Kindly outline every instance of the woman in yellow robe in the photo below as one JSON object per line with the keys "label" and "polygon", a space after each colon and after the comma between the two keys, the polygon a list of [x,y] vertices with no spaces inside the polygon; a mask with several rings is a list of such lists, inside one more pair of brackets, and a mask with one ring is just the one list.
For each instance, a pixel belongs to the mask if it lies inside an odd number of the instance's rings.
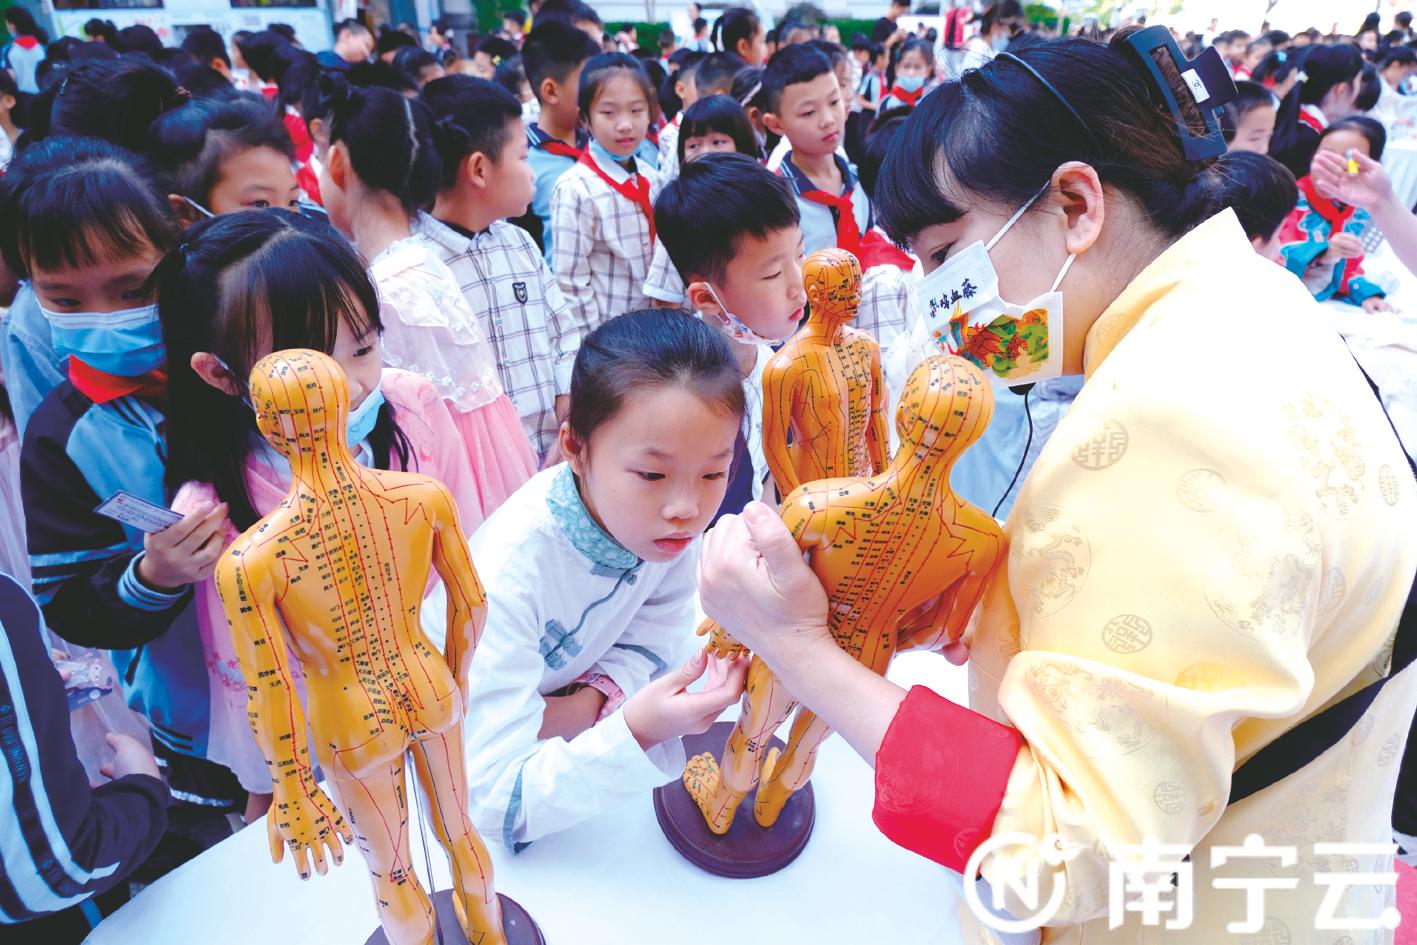
{"label": "woman in yellow robe", "polygon": [[[908,692],[864,669],[831,644],[824,597],[778,519],[757,504],[719,525],[706,544],[700,572],[703,609],[772,666],[789,690],[845,737],[876,770],[876,824],[893,840],[960,871],[986,841],[1017,832],[1037,840],[1000,849],[982,860],[981,876],[1003,893],[1042,864],[1045,893],[1062,888],[1043,942],[1340,943],[1392,940],[1362,922],[1392,921],[1393,888],[1358,881],[1328,910],[1325,874],[1392,873],[1390,852],[1326,849],[1315,844],[1390,844],[1394,784],[1417,701],[1417,668],[1399,673],[1340,742],[1299,771],[1230,806],[1233,771],[1283,732],[1390,671],[1397,625],[1417,570],[1417,504],[1409,461],[1356,363],[1297,279],[1252,252],[1232,211],[1218,211],[1208,162],[1189,162],[1157,88],[1131,50],[1066,40],[1032,45],[934,91],[913,113],[883,171],[876,206],[890,234],[911,246],[929,274],[960,250],[1007,230],[988,250],[1002,299],[1043,301],[1061,269],[1061,373],[1085,375],[1084,387],[1027,478],[1005,529],[1011,547],[977,614],[970,644],[970,709],[918,687]],[[1165,846],[1160,898],[1193,897],[1190,919],[1164,909],[1157,923],[1134,911],[1111,916],[1113,863],[1139,864],[1134,847],[1151,838]],[[1294,854],[1212,861],[1253,834]],[[967,941],[994,941],[974,915],[962,914]],[[1240,882],[1268,884],[1253,909]],[[1029,913],[1021,896],[1005,894],[1009,913]],[[1336,931],[1315,930],[1325,911],[1336,912]]]}

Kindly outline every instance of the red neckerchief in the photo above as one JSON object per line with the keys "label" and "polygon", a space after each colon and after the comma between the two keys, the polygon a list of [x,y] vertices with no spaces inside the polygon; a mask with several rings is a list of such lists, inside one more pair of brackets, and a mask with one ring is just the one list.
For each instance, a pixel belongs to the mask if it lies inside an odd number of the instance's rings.
{"label": "red neckerchief", "polygon": [[1298,118],[1301,123],[1306,125],[1315,131],[1321,134],[1325,131],[1325,127],[1321,121],[1317,118],[1305,111],[1301,110],[1298,114]]}
{"label": "red neckerchief", "polygon": [[1322,196],[1316,189],[1310,177],[1306,176],[1297,182],[1311,208],[1330,224],[1333,232],[1341,232],[1345,224],[1355,211],[1355,207],[1334,202]]}
{"label": "red neckerchief", "polygon": [[157,370],[135,377],[124,377],[101,371],[71,356],[69,360],[68,377],[73,386],[96,404],[103,404],[130,395],[156,399],[165,398],[167,390],[167,376],[165,371]]}
{"label": "red neckerchief", "polygon": [[25,35],[14,38],[14,44],[26,50],[36,48],[39,44],[36,37]]}
{"label": "red neckerchief", "polygon": [[544,140],[538,140],[535,146],[551,154],[569,158],[573,161],[578,161],[583,153],[583,149],[568,145],[564,142],[547,134],[537,127],[538,135],[545,135]]}
{"label": "red neckerchief", "polygon": [[621,183],[616,181],[599,166],[587,148],[578,158],[579,163],[589,168],[609,186],[623,197],[638,205],[645,216],[648,224],[651,241],[657,238],[652,205],[650,199],[650,185],[648,180],[643,174],[634,173],[631,180]]}
{"label": "red neckerchief", "polygon": [[905,92],[898,85],[894,85],[887,94],[887,97],[892,97],[902,102],[907,106],[914,107],[923,96],[926,90],[924,86],[913,92]]}
{"label": "red neckerchief", "polygon": [[836,227],[836,244],[838,248],[849,251],[859,259],[862,255],[862,236],[854,212],[854,204],[852,200],[853,187],[848,186],[844,193],[839,196],[834,196],[822,190],[805,191],[800,194],[802,198],[814,203],[828,207],[834,211]]}

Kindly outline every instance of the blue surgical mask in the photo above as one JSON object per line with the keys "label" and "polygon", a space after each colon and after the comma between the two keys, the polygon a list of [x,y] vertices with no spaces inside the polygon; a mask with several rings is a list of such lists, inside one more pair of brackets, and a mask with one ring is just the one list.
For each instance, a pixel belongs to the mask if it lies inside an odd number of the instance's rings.
{"label": "blue surgical mask", "polygon": [[909,93],[917,91],[925,86],[926,76],[897,76],[895,84],[902,90]]}
{"label": "blue surgical mask", "polygon": [[118,376],[137,377],[162,367],[166,360],[157,303],[109,313],[58,312],[39,306],[49,323],[56,353],[74,358],[99,371]]}
{"label": "blue surgical mask", "polygon": [[368,437],[376,424],[380,408],[385,402],[381,386],[377,386],[368,393],[358,407],[349,413],[347,428],[348,444],[352,449]]}

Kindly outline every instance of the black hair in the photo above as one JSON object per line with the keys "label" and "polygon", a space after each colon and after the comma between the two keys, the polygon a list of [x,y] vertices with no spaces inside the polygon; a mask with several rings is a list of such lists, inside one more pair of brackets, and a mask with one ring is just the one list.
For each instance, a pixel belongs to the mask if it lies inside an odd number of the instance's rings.
{"label": "black hair", "polygon": [[8,166],[0,184],[0,254],[11,271],[25,278],[35,269],[76,268],[92,265],[107,256],[124,255],[146,243],[163,252],[176,242],[176,225],[167,202],[157,189],[151,169],[139,155],[99,139],[55,137],[43,140],[21,151]]}
{"label": "black hair", "polygon": [[707,55],[699,62],[694,73],[694,80],[700,96],[726,93],[731,87],[734,76],[746,66],[743,60],[733,52],[715,52]]}
{"label": "black hair", "polygon": [[708,27],[708,21],[701,16],[695,18],[692,23],[692,28],[696,36]]}
{"label": "black hair", "polygon": [[548,77],[562,84],[576,68],[599,53],[597,46],[585,33],[572,25],[554,21],[538,22],[527,36],[522,49],[523,68],[533,92],[539,100],[541,83]]}
{"label": "black hair", "polygon": [[46,31],[38,25],[32,13],[24,7],[17,4],[7,8],[4,13],[4,18],[11,27],[11,33],[20,36],[30,36],[36,39],[42,46],[49,44],[49,37]]}
{"label": "black hair", "polygon": [[1261,107],[1275,107],[1274,95],[1260,83],[1247,80],[1235,80],[1236,96],[1221,109],[1218,116],[1224,137],[1227,142],[1232,141],[1239,123],[1245,115]]}
{"label": "black hair", "polygon": [[682,165],[680,175],[665,186],[655,203],[654,211],[657,236],[686,285],[696,276],[712,280],[721,279],[745,235],[765,239],[770,233],[801,224],[796,199],[788,182],[749,157],[735,153],[713,153]]}
{"label": "black hair", "polygon": [[812,39],[805,44],[822,52],[832,64],[835,69],[836,64],[847,62],[849,54],[845,46],[825,39]]}
{"label": "black hair", "polygon": [[781,105],[783,95],[787,87],[791,85],[809,82],[824,74],[834,75],[831,60],[820,51],[804,44],[795,44],[778,50],[765,66],[762,80],[765,111],[776,114]]}
{"label": "black hair", "polygon": [[[978,195],[1015,209],[1022,206],[1045,186],[1058,166],[1073,160],[1090,163],[1102,181],[1134,198],[1159,231],[1176,238],[1211,215],[1218,185],[1203,162],[1189,162],[1182,151],[1180,130],[1141,61],[1125,42],[1128,33],[1120,32],[1107,46],[1076,38],[1039,41],[1016,54],[1045,78],[1077,110],[1076,118],[1035,76],[1011,59],[997,58],[943,85],[921,100],[888,156],[875,187],[874,203],[879,219],[893,239],[902,244],[928,226],[956,220],[965,212],[960,195]],[[937,169],[942,163],[952,181],[946,185]],[[1190,95],[1180,87],[1177,98]]]}
{"label": "black hair", "polygon": [[501,13],[504,19],[510,19],[517,24],[519,28],[525,24],[527,17],[526,11],[516,7],[515,9],[505,10]]}
{"label": "black hair", "polygon": [[[341,75],[349,85],[361,88],[385,88],[401,93],[418,91],[417,87],[408,77],[388,63],[376,59],[352,64]],[[316,119],[329,120],[329,103],[320,88],[318,79],[302,90],[300,102],[300,112],[307,126]]]}
{"label": "black hair", "polygon": [[1375,64],[1365,62],[1358,81],[1357,90],[1352,107],[1355,112],[1366,112],[1375,107],[1380,96],[1382,79]]}
{"label": "black hair", "polygon": [[1262,34],[1261,39],[1269,44],[1273,48],[1277,48],[1291,42],[1291,35],[1285,31],[1278,29],[1272,29]]}
{"label": "black hair", "polygon": [[887,155],[895,145],[906,119],[912,112],[908,109],[891,109],[879,113],[873,121],[866,137],[857,168],[858,181],[868,197],[874,200],[875,187]]}
{"label": "black hair", "polygon": [[523,68],[521,56],[517,55],[501,61],[494,70],[493,82],[503,88],[515,97],[519,103],[523,84],[527,81]]}
{"label": "black hair", "polygon": [[750,107],[755,107],[762,109],[765,103],[762,93],[762,80],[764,68],[760,66],[754,67],[749,66],[741,70],[735,75],[730,95],[746,109]]}
{"label": "black hair", "polygon": [[498,84],[466,75],[451,75],[431,81],[424,86],[420,99],[426,105],[433,120],[433,136],[442,164],[441,188],[448,189],[456,183],[462,162],[471,154],[482,153],[496,164],[510,136],[520,132],[521,105],[514,96]]}
{"label": "black hair", "polygon": [[1417,65],[1417,49],[1405,46],[1397,46],[1387,50],[1380,61],[1380,68],[1385,69],[1395,64],[1404,66]]}
{"label": "black hair", "polygon": [[1298,94],[1300,103],[1318,105],[1333,87],[1348,82],[1355,82],[1363,68],[1362,56],[1357,47],[1349,44],[1315,45],[1306,50],[1301,67],[1307,79],[1297,84],[1292,94]]}
{"label": "black hair", "polygon": [[690,138],[718,132],[733,139],[737,153],[756,159],[759,150],[751,123],[744,108],[729,95],[714,95],[699,100],[685,110],[678,136],[678,155],[680,164],[685,163],[685,143]]}
{"label": "black hair", "polygon": [[189,96],[164,69],[140,58],[126,58],[115,61],[96,61],[70,67],[61,82],[49,87],[36,98],[31,113],[36,119],[28,130],[36,139],[47,135],[101,138],[136,152],[143,151],[149,126],[161,114],[186,102]]}
{"label": "black hair", "polygon": [[126,53],[140,53],[152,57],[156,57],[164,47],[157,34],[149,27],[141,24],[137,24],[120,29],[117,35],[119,51]]}
{"label": "black hair", "polygon": [[[239,390],[245,391],[253,364],[268,352],[305,347],[331,353],[342,323],[360,336],[382,331],[377,291],[364,263],[352,246],[328,224],[283,210],[241,211],[198,222],[186,232],[186,240],[157,266],[153,278],[168,358],[167,467],[165,473],[169,494],[188,481],[209,482],[230,508],[230,519],[241,530],[259,520],[245,484],[245,463],[258,439],[253,412],[241,400],[207,385],[189,366],[197,352],[214,353],[229,367]],[[383,404],[369,439],[376,465],[386,469],[391,451],[406,469],[412,450],[396,423],[392,405]]]}
{"label": "black hair", "polygon": [[588,60],[581,75],[578,97],[578,106],[582,116],[589,116],[595,101],[606,82],[621,72],[628,73],[629,77],[641,87],[652,114],[657,105],[655,91],[647,72],[639,61],[625,53],[603,53]]}
{"label": "black hair", "polygon": [[571,435],[582,450],[589,444],[596,429],[613,418],[631,397],[642,390],[665,387],[676,387],[692,391],[713,409],[741,422],[746,409],[741,372],[727,340],[722,334],[689,313],[671,309],[642,309],[613,317],[588,334],[581,343],[572,371],[567,419]]}
{"label": "black hair", "polygon": [[275,81],[284,65],[278,54],[280,50],[288,46],[288,41],[282,36],[269,30],[263,30],[242,36],[239,32],[233,35],[233,41],[247,65],[261,81],[269,83]]}
{"label": "black hair", "polygon": [[669,57],[669,64],[677,69],[681,68],[685,63],[691,60],[696,62],[702,58],[705,53],[685,47],[678,47]]}
{"label": "black hair", "polygon": [[340,39],[343,34],[347,32],[352,32],[356,34],[363,33],[369,33],[369,28],[356,19],[350,18],[337,22],[334,27],[333,34],[336,42]]}
{"label": "black hair", "polygon": [[516,47],[509,41],[499,36],[492,35],[482,38],[478,43],[475,52],[484,53],[497,62],[512,58],[518,54]]}
{"label": "black hair", "polygon": [[1300,58],[1299,53],[1285,50],[1276,50],[1267,54],[1252,71],[1251,80],[1262,85],[1271,80],[1276,84],[1283,82],[1299,65]]}
{"label": "black hair", "polygon": [[295,29],[292,25],[280,22],[272,22],[267,25],[270,30],[286,38],[292,45],[298,42]]}
{"label": "black hair", "polygon": [[716,21],[710,38],[719,50],[737,55],[739,42],[747,41],[751,45],[753,38],[762,27],[759,17],[753,10],[740,6],[728,8]]}
{"label": "black hair", "polygon": [[675,46],[676,42],[676,38],[672,29],[665,29],[660,32],[658,40],[658,45],[661,51]]}
{"label": "black hair", "polygon": [[198,60],[204,65],[209,65],[212,60],[219,59],[230,68],[231,62],[225,41],[219,33],[207,26],[189,31],[182,41],[180,48]]}
{"label": "black hair", "polygon": [[229,80],[226,76],[207,65],[195,62],[185,62],[169,67],[176,81],[191,94],[194,100],[217,101],[228,101],[244,96]]}
{"label": "black hair", "polygon": [[416,46],[412,46],[401,49],[396,53],[392,64],[394,68],[403,73],[412,82],[419,86],[423,85],[422,69],[432,66],[442,66],[437,57],[431,52]]}
{"label": "black hair", "polygon": [[1320,134],[1320,140],[1339,131],[1356,131],[1368,142],[1371,160],[1381,161],[1387,140],[1387,133],[1382,123],[1375,119],[1360,115],[1353,115],[1332,123]]}
{"label": "black hair", "polygon": [[1251,152],[1229,152],[1218,159],[1215,166],[1222,184],[1219,206],[1234,208],[1248,239],[1271,239],[1297,204],[1298,191],[1294,175],[1280,163],[1267,155]]}
{"label": "black hair", "polygon": [[268,148],[294,161],[294,147],[281,119],[265,101],[248,95],[226,101],[194,101],[159,118],[150,129],[148,152],[157,164],[164,189],[187,197],[204,206],[210,207],[211,191],[219,181],[223,164],[234,155],[258,148]]}
{"label": "black hair", "polygon": [[84,23],[82,31],[86,37],[112,45],[116,43],[117,28],[112,20],[104,20],[94,17]]}
{"label": "black hair", "polygon": [[362,89],[351,85],[339,75],[321,75],[320,87],[326,99],[325,110],[330,116],[330,143],[346,142],[353,171],[365,185],[397,196],[404,210],[411,216],[434,201],[442,174],[442,162],[432,141],[430,116],[423,104],[391,90],[376,88]]}
{"label": "black hair", "polygon": [[380,56],[407,47],[418,46],[417,39],[400,29],[385,24],[380,29],[376,42],[376,54]]}

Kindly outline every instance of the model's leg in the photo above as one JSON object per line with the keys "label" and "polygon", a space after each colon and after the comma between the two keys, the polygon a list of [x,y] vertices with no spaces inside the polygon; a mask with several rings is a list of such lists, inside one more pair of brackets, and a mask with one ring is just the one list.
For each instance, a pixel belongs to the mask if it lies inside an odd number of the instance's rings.
{"label": "model's leg", "polygon": [[428,798],[433,830],[449,856],[454,884],[454,901],[459,921],[471,945],[503,945],[502,919],[495,893],[491,860],[487,850],[469,819],[463,746],[459,726],[447,732],[419,740],[412,749],[417,778]]}
{"label": "model's leg", "polygon": [[410,856],[404,762],[401,756],[383,770],[362,778],[331,776],[336,801],[354,833],[356,845],[363,855],[371,875],[380,922],[390,945],[431,945],[434,941],[434,916],[432,904],[413,871]]}
{"label": "model's leg", "polygon": [[684,785],[699,805],[711,832],[722,835],[729,831],[738,805],[757,782],[765,748],[776,730],[795,706],[795,700],[762,660],[754,656],[749,668],[740,717],[727,742],[721,769],[711,754],[705,753],[690,759],[683,777]]}

